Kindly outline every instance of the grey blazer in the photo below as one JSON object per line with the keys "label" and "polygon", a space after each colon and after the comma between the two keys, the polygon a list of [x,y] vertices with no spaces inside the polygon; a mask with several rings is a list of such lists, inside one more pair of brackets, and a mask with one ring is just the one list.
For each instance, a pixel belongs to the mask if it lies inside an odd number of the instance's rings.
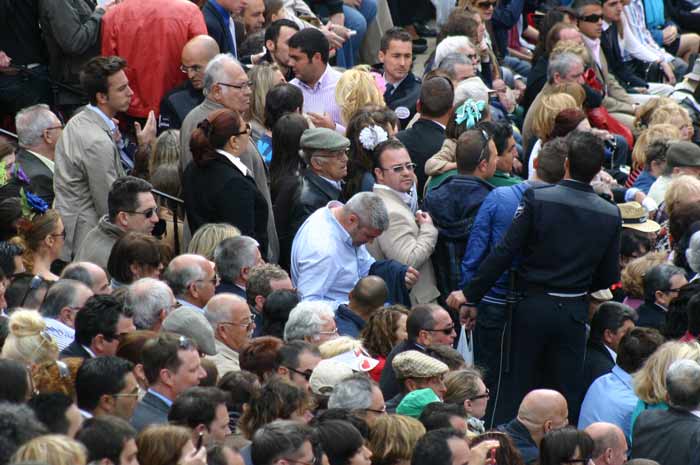
{"label": "grey blazer", "polygon": [[168,418],[169,408],[165,402],[148,391],[143,398],[139,401],[131,419],[131,425],[139,432],[151,424],[163,424],[168,423]]}

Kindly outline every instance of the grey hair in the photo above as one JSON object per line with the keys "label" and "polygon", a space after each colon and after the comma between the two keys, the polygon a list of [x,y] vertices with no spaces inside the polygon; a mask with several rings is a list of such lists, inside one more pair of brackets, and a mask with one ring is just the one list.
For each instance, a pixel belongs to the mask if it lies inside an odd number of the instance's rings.
{"label": "grey hair", "polygon": [[19,447],[34,438],[41,435],[48,434],[46,427],[37,419],[33,410],[28,406],[24,404],[17,404],[6,402],[0,402],[0,463],[5,464],[10,463],[12,455],[16,452]]}
{"label": "grey hair", "polygon": [[75,263],[75,262],[66,266],[60,276],[61,280],[73,280],[81,282],[87,286],[92,289],[94,285],[94,281],[92,276],[89,270],[83,265],[79,263],[81,262]]}
{"label": "grey hair", "polygon": [[673,362],[669,367],[666,374],[666,381],[670,404],[675,407],[690,411],[697,410],[700,405],[700,364],[693,360],[687,359],[683,359]]}
{"label": "grey hair", "polygon": [[284,328],[284,338],[285,342],[296,340],[302,340],[306,337],[311,337],[316,336],[320,333],[323,322],[322,316],[333,319],[335,314],[332,308],[328,303],[321,301],[304,301],[296,305],[290,313]]}
{"label": "grey hair", "polygon": [[455,67],[458,65],[472,65],[472,61],[465,55],[461,53],[452,53],[445,56],[440,62],[439,69],[446,71],[450,78],[450,79],[454,80],[456,77],[456,72]]}
{"label": "grey hair", "polygon": [[232,282],[239,276],[243,268],[247,267],[249,268],[256,265],[257,251],[259,244],[256,240],[248,236],[238,236],[223,240],[215,249],[214,254],[214,259],[219,276],[225,281]]}
{"label": "grey hair", "polygon": [[221,293],[214,296],[207,304],[204,309],[204,314],[212,327],[215,328],[220,323],[230,320],[230,306],[233,300],[235,302],[246,303],[245,299],[241,298],[241,297],[231,293]]}
{"label": "grey hair", "polygon": [[172,302],[171,296],[172,292],[168,285],[161,281],[151,278],[142,278],[132,283],[128,288],[125,299],[125,305],[133,312],[133,322],[137,329],[148,330],[153,329],[159,320],[160,312],[164,309],[170,309]]}
{"label": "grey hair", "polygon": [[78,289],[83,286],[86,290],[90,290],[86,285],[79,281],[70,279],[60,279],[50,287],[43,302],[38,310],[44,317],[53,318],[57,317],[62,309],[66,307],[77,307],[78,303]]}
{"label": "grey hair", "polygon": [[353,410],[358,410],[370,408],[372,401],[372,384],[369,378],[362,374],[357,374],[346,378],[336,385],[328,401],[328,408],[341,408]]}
{"label": "grey hair", "polygon": [[568,52],[563,52],[565,53],[558,54],[550,58],[547,69],[547,77],[549,84],[553,83],[554,75],[557,74],[561,76],[568,74],[571,69],[575,64],[579,64],[583,65],[583,60],[576,54]]}
{"label": "grey hair", "polygon": [[700,231],[693,233],[690,239],[689,246],[686,250],[685,253],[688,264],[693,271],[697,273],[700,272]]}
{"label": "grey hair", "polygon": [[670,281],[673,276],[686,274],[684,270],[674,265],[664,263],[655,266],[648,271],[644,277],[643,282],[645,302],[649,303],[653,303],[656,299],[655,295],[657,291],[669,291]]}
{"label": "grey hair", "polygon": [[451,36],[446,38],[438,44],[436,48],[434,62],[436,68],[441,68],[442,60],[449,55],[456,54],[464,54],[464,50],[467,48],[475,48],[470,39],[465,36]]}
{"label": "grey hair", "polygon": [[15,117],[15,124],[18,138],[18,142],[21,147],[30,147],[35,145],[40,142],[45,130],[55,124],[53,117],[55,116],[51,111],[48,105],[44,104],[37,104],[25,108],[19,111]]}
{"label": "grey hair", "polygon": [[361,226],[369,227],[383,231],[387,230],[389,226],[389,215],[386,206],[380,196],[372,192],[360,192],[351,197],[344,206],[343,210],[345,214],[354,214],[359,216]]}
{"label": "grey hair", "polygon": [[203,94],[206,95],[210,92],[214,84],[227,80],[227,74],[224,68],[225,63],[233,63],[239,66],[243,69],[243,67],[239,61],[230,53],[220,53],[210,60],[205,69],[203,88]]}
{"label": "grey hair", "polygon": [[176,298],[182,298],[187,292],[188,286],[194,281],[206,279],[206,274],[198,264],[176,268],[170,264],[163,274],[163,279],[171,289]]}

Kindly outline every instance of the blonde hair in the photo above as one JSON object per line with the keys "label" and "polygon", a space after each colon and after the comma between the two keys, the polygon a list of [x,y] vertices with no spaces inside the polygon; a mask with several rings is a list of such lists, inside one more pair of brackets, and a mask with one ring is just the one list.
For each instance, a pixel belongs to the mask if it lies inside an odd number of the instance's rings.
{"label": "blonde hair", "polygon": [[700,363],[700,344],[694,341],[686,343],[675,341],[669,341],[660,346],[645,362],[640,370],[633,375],[633,384],[635,392],[639,399],[648,404],[656,404],[666,401],[667,392],[665,379],[668,368],[674,361],[682,359],[689,359]]}
{"label": "blonde hair", "polygon": [[667,263],[667,254],[662,252],[648,253],[629,262],[622,272],[621,282],[623,291],[630,297],[639,299],[644,298],[644,278],[647,272],[656,265]]}
{"label": "blonde hair", "polygon": [[466,368],[459,370],[450,372],[445,376],[444,381],[446,392],[444,396],[444,402],[449,403],[463,405],[464,401],[480,394],[478,380],[482,380],[483,374],[475,368]]}
{"label": "blonde hair", "polygon": [[50,209],[44,213],[34,215],[31,219],[27,218],[21,219],[18,223],[18,235],[10,241],[23,247],[22,259],[25,269],[29,272],[33,272],[34,256],[40,249],[46,238],[52,234],[55,234],[56,227],[61,218],[59,214],[56,210]]}
{"label": "blonde hair", "polygon": [[584,88],[580,84],[573,82],[563,82],[551,85],[550,89],[546,93],[546,95],[559,94],[563,93],[568,95],[574,98],[578,107],[583,107],[585,100],[586,96]]}
{"label": "blonde hair", "polygon": [[380,415],[370,427],[368,448],[372,451],[372,465],[393,465],[400,461],[410,461],[416,444],[421,437],[426,433],[425,427],[417,420],[407,416],[395,414]]}
{"label": "blonde hair", "polygon": [[688,202],[689,197],[700,195],[700,181],[697,177],[690,175],[683,175],[673,178],[669,185],[665,194],[664,200],[666,212],[668,213],[669,217],[673,214],[674,209],[680,205]]}
{"label": "blonde hair", "polygon": [[18,309],[12,313],[9,319],[9,334],[2,349],[1,357],[20,362],[28,366],[56,360],[59,354],[58,347],[55,342],[45,331],[46,325],[40,314],[35,310]]}
{"label": "blonde hair", "polygon": [[190,430],[181,426],[162,424],[151,426],[140,432],[136,439],[137,445],[137,456],[139,463],[151,465],[173,465],[180,462],[181,453],[183,448],[191,438]]}
{"label": "blonde hair", "polygon": [[638,131],[649,126],[651,126],[650,121],[656,109],[662,106],[669,104],[676,103],[674,100],[668,97],[658,97],[651,99],[641,105],[638,110],[638,114],[635,118],[633,125]]}
{"label": "blonde hair", "polygon": [[643,130],[637,138],[632,152],[633,166],[634,169],[643,169],[646,164],[646,153],[650,144],[657,141],[664,141],[680,139],[680,128],[670,124],[655,124]]}
{"label": "blonde hair", "polygon": [[372,104],[382,106],[386,106],[384,99],[377,86],[368,66],[364,65],[360,65],[344,72],[336,85],[335,96],[337,102],[341,110],[341,118],[346,125],[355,113],[363,107]]}
{"label": "blonde hair", "polygon": [[193,236],[189,244],[187,252],[191,254],[198,254],[210,260],[214,260],[214,249],[225,239],[242,235],[239,229],[227,223],[209,223],[200,227]]}
{"label": "blonde hair", "polygon": [[684,126],[692,124],[688,111],[675,102],[673,102],[658,107],[654,110],[649,121],[649,125],[651,126],[655,124],[667,123],[680,128]]}
{"label": "blonde hair", "polygon": [[575,55],[579,57],[585,64],[591,62],[589,53],[586,47],[583,43],[572,40],[562,40],[557,42],[550,54],[550,60],[557,55],[565,53],[570,53]]}
{"label": "blonde hair", "polygon": [[181,150],[180,139],[180,131],[176,129],[168,129],[158,136],[152,155],[149,159],[148,166],[149,177],[153,176],[158,168],[164,165],[173,165],[177,166],[179,162]]}
{"label": "blonde hair", "polygon": [[248,121],[253,120],[264,126],[265,118],[265,110],[266,98],[268,91],[278,83],[275,80],[275,74],[280,70],[277,65],[264,62],[254,66],[248,73],[249,80],[253,83],[250,104],[246,117]]}
{"label": "blonde hair", "polygon": [[11,463],[30,461],[42,462],[48,465],[86,465],[87,459],[87,455],[85,447],[77,441],[67,436],[54,434],[37,437],[27,442],[18,449],[12,458]]}
{"label": "blonde hair", "polygon": [[318,346],[322,359],[326,359],[363,347],[361,341],[348,336],[342,336],[326,341]]}
{"label": "blonde hair", "polygon": [[570,95],[562,93],[557,93],[549,95],[544,95],[541,101],[539,111],[535,113],[532,127],[533,131],[542,142],[547,142],[554,126],[556,116],[563,110],[573,108],[578,108],[576,100]]}

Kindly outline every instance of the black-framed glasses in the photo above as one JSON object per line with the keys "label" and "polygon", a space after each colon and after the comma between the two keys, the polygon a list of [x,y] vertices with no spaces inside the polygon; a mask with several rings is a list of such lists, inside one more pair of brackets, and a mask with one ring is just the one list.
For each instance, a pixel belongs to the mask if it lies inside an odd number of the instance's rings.
{"label": "black-framed glasses", "polygon": [[250,134],[252,129],[250,123],[247,123],[246,121],[245,130],[243,131],[232,134],[232,136],[239,136],[245,134]]}
{"label": "black-framed glasses", "polygon": [[316,465],[318,462],[318,458],[314,455],[311,462],[308,462],[286,458],[282,458],[282,459],[287,461],[288,462],[297,464],[302,465]]}
{"label": "black-framed glasses", "polygon": [[364,411],[371,412],[378,414],[385,414],[387,413],[387,409],[385,404],[381,410],[368,408],[363,409]]}
{"label": "black-framed glasses", "polygon": [[399,174],[406,170],[410,172],[414,172],[417,165],[414,163],[407,163],[403,165],[396,165],[389,168],[385,168],[379,167],[383,171],[392,171],[397,174]]}
{"label": "black-framed glasses", "polygon": [[160,208],[156,206],[142,212],[136,211],[125,211],[125,213],[133,214],[137,214],[144,215],[146,219],[150,219],[154,214],[157,215],[159,214]]}
{"label": "black-framed glasses", "polygon": [[242,90],[246,88],[252,88],[253,84],[253,82],[251,81],[247,81],[240,84],[234,84],[219,82],[217,83],[220,85],[227,87],[236,88],[234,89]]}
{"label": "black-framed glasses", "polygon": [[468,399],[473,401],[475,400],[489,398],[490,396],[490,392],[488,388],[486,388],[484,393],[482,394],[477,395],[470,398]]}
{"label": "black-framed glasses", "polygon": [[450,335],[455,329],[455,327],[456,326],[452,325],[448,327],[441,329],[433,329],[423,328],[423,330],[430,332],[440,332],[444,334],[445,335]]}
{"label": "black-framed glasses", "polygon": [[55,234],[50,234],[51,237],[60,237],[64,239],[65,240],[67,234],[65,228],[62,232]]}
{"label": "black-framed glasses", "polygon": [[602,20],[604,15],[600,14],[591,14],[589,15],[582,15],[578,17],[579,20],[584,22],[597,23],[597,22]]}
{"label": "black-framed glasses", "polygon": [[495,7],[497,2],[483,1],[485,2],[479,2],[477,3],[477,7],[481,9],[487,9]]}
{"label": "black-framed glasses", "polygon": [[50,130],[63,129],[64,129],[64,125],[62,123],[61,125],[55,126],[53,126],[45,128],[46,131]]}
{"label": "black-framed glasses", "polygon": [[181,72],[186,74],[190,71],[197,73],[203,70],[203,67],[200,65],[185,66],[184,64],[179,67],[179,69]]}
{"label": "black-framed glasses", "polygon": [[296,369],[287,366],[284,367],[286,368],[292,372],[304,377],[307,381],[309,381],[312,374],[312,370],[309,369],[304,371],[300,371]]}
{"label": "black-framed glasses", "polygon": [[44,281],[42,277],[38,275],[34,275],[31,280],[25,292],[21,301],[20,302],[19,307],[23,307],[28,296],[30,292],[39,288]]}

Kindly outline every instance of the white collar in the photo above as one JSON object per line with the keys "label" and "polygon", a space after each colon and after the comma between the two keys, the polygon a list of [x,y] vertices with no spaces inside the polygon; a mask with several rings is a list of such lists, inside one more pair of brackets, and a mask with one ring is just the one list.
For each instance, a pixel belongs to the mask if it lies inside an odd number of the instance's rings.
{"label": "white collar", "polygon": [[340,181],[336,181],[319,175],[321,178],[331,184],[339,190],[342,191],[342,185]]}
{"label": "white collar", "polygon": [[96,358],[96,356],[94,352],[88,347],[84,345],[82,345],[83,349],[84,349],[89,353],[92,358]]}
{"label": "white collar", "polygon": [[216,152],[222,155],[228,160],[237,168],[239,169],[244,176],[247,176],[249,171],[247,167],[241,162],[239,158],[223,150],[219,149]]}
{"label": "white collar", "polygon": [[609,347],[605,344],[603,344],[606,349],[609,353],[615,362],[616,362],[617,358],[617,355],[615,351],[614,351]]}

